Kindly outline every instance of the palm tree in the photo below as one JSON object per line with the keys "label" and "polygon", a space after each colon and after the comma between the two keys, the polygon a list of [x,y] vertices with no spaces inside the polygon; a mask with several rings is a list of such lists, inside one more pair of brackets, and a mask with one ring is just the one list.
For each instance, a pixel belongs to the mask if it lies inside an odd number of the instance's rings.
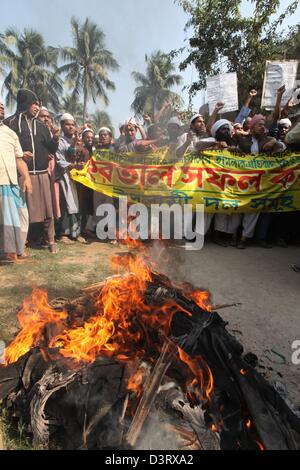
{"label": "palm tree", "polygon": [[113,132],[114,130],[112,126],[112,122],[110,117],[109,114],[104,111],[96,111],[95,113],[89,116],[89,118],[91,121],[96,131],[97,131],[102,127],[106,127],[110,128]]}
{"label": "palm tree", "polygon": [[145,75],[138,72],[133,72],[132,76],[139,86],[134,90],[135,98],[132,104],[132,108],[137,114],[150,113],[154,116],[165,100],[172,101],[180,101],[180,96],[170,90],[173,86],[182,84],[182,77],[179,75],[174,73],[175,67],[168,55],[159,50],[153,53],[149,58],[146,54],[145,59],[147,66]]}
{"label": "palm tree", "polygon": [[73,47],[65,47],[61,49],[61,54],[64,61],[68,61],[68,63],[60,67],[59,71],[66,74],[66,80],[73,89],[73,95],[79,95],[83,92],[83,120],[85,123],[87,112],[87,106],[90,96],[95,104],[99,96],[107,106],[109,101],[105,90],[115,90],[115,85],[108,77],[107,70],[117,70],[119,66],[117,62],[110,51],[105,48],[105,36],[101,29],[87,17],[83,25],[73,17],[71,21],[73,40]]}
{"label": "palm tree", "polygon": [[16,29],[8,29],[5,33],[0,36],[0,62],[2,66],[2,74],[4,77],[3,89],[7,91],[6,102],[7,106],[12,106],[19,88],[28,88],[35,92],[45,106],[50,106],[57,111],[59,104],[59,97],[63,90],[61,81],[57,74],[57,67],[58,49],[51,47],[46,47],[43,37],[39,32],[31,29],[26,29],[20,34]]}

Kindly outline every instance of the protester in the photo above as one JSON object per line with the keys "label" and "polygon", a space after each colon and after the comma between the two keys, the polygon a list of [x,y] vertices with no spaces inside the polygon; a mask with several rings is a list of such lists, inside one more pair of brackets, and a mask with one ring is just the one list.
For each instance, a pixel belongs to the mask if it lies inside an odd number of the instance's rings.
{"label": "protester", "polygon": [[[233,245],[236,243],[236,233],[240,223],[240,214],[216,214],[214,224],[215,229],[214,238],[214,242],[221,246],[226,247],[230,244]],[[230,121],[224,119],[220,119],[214,123],[211,129],[211,134],[218,144],[220,148],[229,149],[235,149],[235,143],[233,139],[233,134],[234,128]]]}
{"label": "protester", "polygon": [[[4,117],[4,105],[0,102],[0,243],[1,261],[10,262],[15,262],[19,260],[25,260],[28,256],[24,253],[28,229],[29,217],[24,195],[26,193],[32,195],[32,185],[27,166],[23,159],[23,151],[16,133],[3,123]],[[21,188],[18,184],[17,170],[22,177]]]}
{"label": "protester", "polygon": [[[17,95],[17,110],[15,116],[6,120],[7,125],[16,132],[19,138],[23,152],[23,158],[27,164],[32,185],[32,193],[26,193],[26,198],[29,214],[29,220],[30,224],[43,223],[44,232],[43,237],[43,242],[48,246],[51,253],[57,253],[57,248],[55,242],[54,217],[50,181],[48,170],[49,160],[49,154],[55,154],[58,147],[59,129],[52,127],[52,135],[49,129],[42,122],[37,119],[40,110],[40,106],[38,98],[32,91],[25,89],[20,89]],[[21,175],[20,184],[23,184]]]}
{"label": "protester", "polygon": [[[258,114],[252,117],[252,119],[249,125],[250,131],[250,136],[238,136],[238,147],[242,152],[255,154],[256,153],[280,152],[284,151],[286,147],[284,143],[278,141],[274,138],[266,135],[267,133],[265,116]],[[242,249],[246,248],[248,240],[254,237],[255,230],[260,214],[258,213],[250,213],[243,216],[243,230],[241,238],[237,244],[237,248]],[[262,219],[258,236],[258,242],[261,247],[265,248],[269,248],[270,246],[266,240],[268,229],[270,225],[270,217],[267,213]]]}
{"label": "protester", "polygon": [[167,129],[169,140],[168,145],[171,145],[178,144],[178,138],[179,138],[181,134],[181,130],[183,126],[183,124],[178,117],[171,117],[167,124]]}
{"label": "protester", "polygon": [[[97,208],[102,204],[109,204],[114,205],[117,209],[117,202],[115,199],[105,195],[105,194],[95,191],[93,191],[93,210],[92,217],[89,217],[88,222],[86,228],[86,232],[90,237],[94,238],[97,224],[101,220],[97,215]],[[101,127],[99,130],[99,143],[98,150],[103,151],[116,152],[116,147],[113,141],[113,137],[112,130],[107,127]],[[120,124],[120,132],[124,132],[123,131],[124,124]]]}
{"label": "protester", "polygon": [[[115,200],[73,181],[69,174],[72,169],[82,170],[95,151],[105,151],[109,159],[109,152],[132,153],[143,155],[140,162],[144,163],[144,156],[158,148],[168,146],[165,158],[174,158],[174,163],[183,158],[187,153],[208,150],[233,152],[231,158],[243,158],[243,154],[274,153],[281,153],[288,149],[297,152],[300,148],[300,138],[299,123],[295,123],[289,115],[290,99],[282,109],[281,102],[286,87],[282,86],[277,91],[276,105],[268,125],[266,117],[260,114],[254,114],[253,100],[258,94],[254,88],[250,90],[242,107],[235,118],[231,115],[232,122],[226,119],[220,119],[225,102],[217,102],[206,123],[203,115],[208,113],[208,107],[188,119],[186,113],[180,115],[185,122],[189,121],[189,128],[175,115],[171,102],[165,102],[157,114],[150,115],[143,112],[144,126],[140,125],[135,118],[130,118],[120,124],[120,137],[114,142],[110,127],[102,127],[96,136],[89,123],[77,129],[72,115],[65,113],[61,118],[61,126],[63,133],[59,140],[59,130],[53,126],[53,120],[47,108],[40,106],[37,96],[29,90],[19,89],[17,113],[6,121],[19,135],[24,154],[24,158],[28,166],[33,187],[33,193],[26,195],[28,203],[31,225],[39,220],[44,223],[45,241],[51,252],[55,252],[53,213],[56,218],[60,216],[57,236],[62,243],[72,244],[76,240],[82,243],[87,243],[82,233],[95,231],[97,206],[104,203],[115,204]],[[299,214],[288,213],[276,214],[255,212],[243,214],[215,214],[214,240],[222,246],[234,245],[241,249],[247,247],[247,241],[256,235],[259,245],[268,248],[267,235],[271,227],[278,246],[286,246],[293,218]],[[205,212],[205,235],[211,225],[214,215]],[[60,208],[55,190],[59,186],[60,195]],[[237,241],[241,224],[242,228],[241,238]],[[49,185],[48,171],[51,181]],[[51,192],[53,197],[51,205]]]}
{"label": "protester", "polygon": [[60,138],[58,149],[56,154],[57,168],[57,179],[59,180],[60,190],[61,218],[58,225],[58,237],[59,241],[65,244],[72,244],[76,241],[83,243],[87,242],[81,235],[81,218],[76,183],[70,178],[70,171],[76,167],[76,146],[81,143],[79,137],[75,124],[75,120],[71,114],[66,113],[61,116],[61,127],[63,134]]}
{"label": "protester", "polygon": [[[81,141],[77,143],[76,148],[76,152],[74,164],[76,169],[82,170],[86,164],[90,159],[95,149],[94,144],[94,139],[95,135],[93,130],[89,127],[85,127],[81,133]],[[76,183],[79,205],[79,210],[81,218],[81,233],[85,235],[89,235],[88,231],[87,224],[89,217],[93,215],[93,190],[77,182]]]}
{"label": "protester", "polygon": [[257,92],[255,89],[251,89],[245,101],[245,102],[236,118],[235,119],[235,123],[242,124],[242,125],[246,123],[246,129],[244,129],[245,132],[249,131],[248,125],[251,121],[250,115],[251,111],[250,105],[252,100],[256,95],[257,97]]}
{"label": "protester", "polygon": [[[49,160],[48,171],[50,178],[50,182],[52,194],[52,200],[54,215],[54,217],[57,221],[61,216],[60,210],[59,193],[59,185],[56,179],[56,164],[55,155],[49,153]],[[49,111],[46,107],[42,107],[38,115],[38,119],[43,122],[45,126],[49,128],[51,133],[54,126],[53,119]],[[55,244],[52,249],[53,252],[59,250]]]}
{"label": "protester", "polygon": [[114,151],[116,150],[115,146],[113,142],[113,138],[111,129],[107,127],[101,127],[99,130],[99,149],[102,150],[107,150]]}
{"label": "protester", "polygon": [[206,127],[204,119],[202,115],[196,114],[191,118],[190,123],[190,130],[182,135],[178,138],[178,144],[176,152],[177,156],[179,159],[183,157],[185,153],[197,150],[202,150],[215,147],[215,139],[209,137],[206,131]]}
{"label": "protester", "polygon": [[[124,133],[116,143],[117,151],[122,153],[133,152],[137,152],[142,153],[153,150],[156,145],[160,143],[160,139],[155,139],[149,140],[146,135],[144,129],[137,123],[135,119],[131,118],[126,121],[125,122],[123,131]],[[137,139],[137,134],[138,130],[143,138],[141,140]]]}

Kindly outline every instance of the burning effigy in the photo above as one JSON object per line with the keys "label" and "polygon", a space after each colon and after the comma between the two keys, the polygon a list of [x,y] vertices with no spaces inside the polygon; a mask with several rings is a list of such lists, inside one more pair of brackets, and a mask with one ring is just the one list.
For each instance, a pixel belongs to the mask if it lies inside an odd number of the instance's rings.
{"label": "burning effigy", "polygon": [[143,449],[168,448],[191,450],[245,450],[300,449],[300,421],[273,387],[243,358],[243,347],[226,328],[226,323],[212,307],[209,293],[188,284],[177,284],[157,271],[144,252],[134,250],[113,257],[112,262],[117,274],[85,289],[80,297],[72,300],[59,299],[49,302],[46,290],[34,288],[31,296],[25,300],[18,316],[21,330],[5,351],[5,364],[0,367],[0,403],[13,423],[21,419],[34,443],[57,449]]}

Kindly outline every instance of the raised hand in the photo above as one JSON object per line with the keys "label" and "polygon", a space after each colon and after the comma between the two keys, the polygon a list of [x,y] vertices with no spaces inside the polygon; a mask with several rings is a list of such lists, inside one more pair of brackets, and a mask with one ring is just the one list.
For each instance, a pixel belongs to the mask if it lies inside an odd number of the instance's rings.
{"label": "raised hand", "polygon": [[147,123],[147,122],[151,124],[152,121],[150,116],[148,114],[144,114],[143,117],[145,123]]}
{"label": "raised hand", "polygon": [[219,112],[223,107],[224,109],[225,103],[223,102],[217,102],[215,106],[215,111]]}
{"label": "raised hand", "polygon": [[249,97],[250,95],[252,99],[254,97],[257,96],[257,91],[255,89],[251,89],[249,93]]}
{"label": "raised hand", "polygon": [[60,131],[59,127],[55,126],[52,126],[50,130],[51,130],[52,135],[55,140],[59,140],[60,135]]}
{"label": "raised hand", "polygon": [[172,107],[172,102],[168,101],[165,101],[163,105],[164,109],[168,109]]}
{"label": "raised hand", "polygon": [[281,86],[277,91],[277,95],[281,97],[282,97],[286,90],[286,89],[285,85]]}

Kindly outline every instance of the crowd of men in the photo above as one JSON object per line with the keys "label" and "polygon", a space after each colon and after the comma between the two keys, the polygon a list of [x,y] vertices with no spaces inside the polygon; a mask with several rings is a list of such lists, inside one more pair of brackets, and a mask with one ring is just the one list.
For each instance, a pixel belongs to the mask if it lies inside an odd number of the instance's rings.
{"label": "crowd of men", "polygon": [[[58,251],[58,242],[66,244],[87,243],[90,238],[95,238],[96,212],[98,205],[105,201],[105,196],[81,185],[72,180],[69,172],[73,169],[82,169],[91,156],[95,149],[106,149],[120,153],[133,152],[144,154],[160,147],[169,146],[176,159],[180,160],[187,153],[195,150],[216,149],[226,149],[245,154],[265,153],[280,154],[287,150],[300,151],[300,113],[293,113],[293,117],[289,116],[289,105],[282,108],[281,101],[286,88],[282,87],[278,89],[276,105],[271,118],[261,114],[254,114],[251,109],[251,102],[258,92],[251,90],[244,105],[233,121],[218,118],[225,103],[218,103],[207,121],[199,112],[192,116],[188,125],[182,123],[176,111],[167,123],[166,128],[162,125],[164,113],[171,107],[167,102],[156,116],[144,115],[144,122],[142,126],[133,117],[119,124],[120,135],[114,138],[111,128],[103,127],[96,132],[88,122],[78,129],[72,115],[67,112],[61,115],[58,127],[47,108],[43,107],[35,93],[22,88],[17,95],[17,109],[14,115],[5,119],[4,106],[0,103],[0,252],[2,261],[12,263],[28,258],[24,246],[40,246],[55,255]],[[218,215],[205,214],[205,234],[222,246],[235,246],[240,249],[244,249],[252,238],[258,245],[265,248],[271,247],[270,239],[279,246],[285,247],[291,242],[300,243],[299,212],[274,214],[266,213]]]}

